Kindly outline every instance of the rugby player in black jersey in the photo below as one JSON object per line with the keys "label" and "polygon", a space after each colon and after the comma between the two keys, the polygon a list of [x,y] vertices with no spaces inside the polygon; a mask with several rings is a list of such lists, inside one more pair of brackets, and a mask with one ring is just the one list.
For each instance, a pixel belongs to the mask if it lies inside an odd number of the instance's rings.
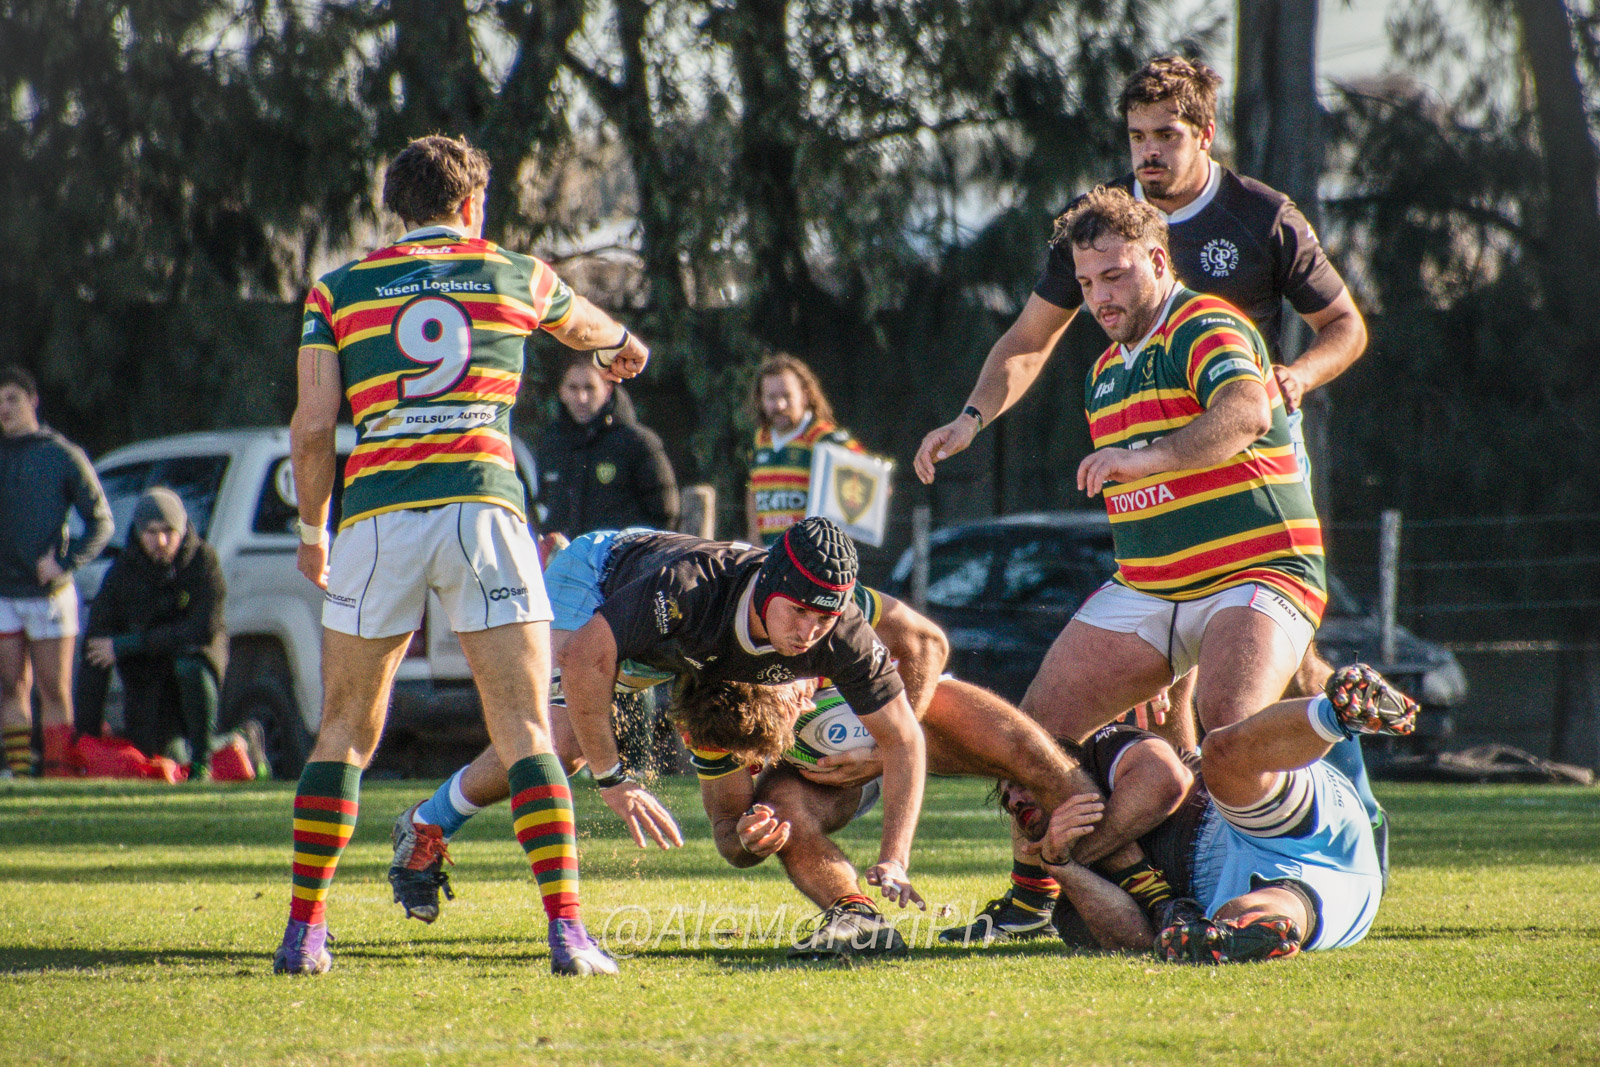
{"label": "rugby player in black jersey", "polygon": [[[1288,699],[1207,735],[1203,754],[1177,752],[1157,734],[1117,723],[1094,733],[1076,753],[1107,798],[1103,806],[1087,795],[1057,807],[1035,852],[1064,888],[1055,916],[1065,942],[1076,947],[1134,950],[1152,948],[1165,960],[1210,963],[1280,958],[1300,951],[1348,947],[1366,936],[1382,898],[1381,879],[1373,834],[1348,779],[1322,758],[1334,743],[1360,733],[1405,735],[1413,730],[1418,706],[1363,664],[1336,670],[1321,697]],[[1099,849],[1135,840],[1167,874],[1176,896],[1151,910],[1084,865],[1086,853],[1077,843],[1090,830]],[[1002,781],[1001,803],[1020,819],[1036,823],[1044,816],[1025,788]]]}
{"label": "rugby player in black jersey", "polygon": [[[683,842],[669,811],[622,768],[611,720],[612,696],[620,679],[638,687],[677,677],[705,684],[727,681],[774,687],[826,675],[846,695],[883,753],[884,826],[879,860],[865,873],[866,881],[902,907],[919,898],[907,875],[910,847],[921,804],[925,763],[923,735],[886,647],[877,639],[853,598],[857,566],[855,547],[835,524],[814,516],[792,527],[771,550],[656,531],[602,531],[584,535],[558,554],[544,575],[553,606],[552,645],[571,732],[596,778],[602,798],[622,818],[640,847],[648,838],[664,849]],[[437,913],[437,899],[423,891],[420,910],[405,900],[413,874],[442,883],[443,835],[437,823],[418,823],[419,804],[402,815],[395,829],[397,860],[390,877],[409,914],[429,922]],[[495,781],[492,749],[477,760],[472,771],[479,781]],[[447,800],[454,803],[458,777]]]}
{"label": "rugby player in black jersey", "polygon": [[[823,758],[817,766],[798,767],[770,758],[771,768],[756,781],[748,764],[779,755],[787,745],[786,732],[799,712],[793,687],[743,686],[741,692],[714,685],[696,685],[674,714],[684,725],[719,850],[734,866],[746,867],[776,853],[798,888],[826,913],[815,934],[795,954],[811,958],[896,954],[904,943],[859,891],[855,872],[827,836],[875,803],[884,767],[879,748]],[[992,693],[941,675],[949,651],[948,640],[938,626],[894,598],[858,586],[852,597],[888,650],[914,712],[924,727],[929,771],[936,774],[1007,778],[1023,783],[1049,807],[1095,786],[1065,758],[1038,725]],[[397,820],[391,880],[408,917],[431,923],[439,914],[439,891],[452,895],[443,866],[446,843],[476,811],[507,798],[506,776],[490,748],[443,784],[433,796],[408,808]],[[562,702],[552,701],[552,739],[569,773],[585,763]],[[637,662],[625,661],[619,672],[619,690],[634,689],[665,679]],[[567,591],[559,574],[550,575],[558,604]],[[1140,855],[1129,849],[1118,869],[1136,864]],[[697,724],[692,717],[708,713],[722,721]],[[981,941],[995,934],[986,926],[975,936]]]}
{"label": "rugby player in black jersey", "polygon": [[[1126,81],[1120,103],[1129,139],[1132,171],[1109,184],[1153,205],[1167,220],[1172,266],[1179,281],[1197,291],[1221,296],[1250,316],[1268,345],[1303,468],[1309,469],[1300,426],[1303,395],[1338,377],[1362,355],[1368,339],[1365,324],[1341,277],[1329,262],[1312,228],[1290,198],[1258,181],[1236,174],[1211,158],[1219,77],[1203,64],[1168,55],[1152,60]],[[981,428],[1015,404],[1032,385],[1083,302],[1070,247],[1053,241],[1045,268],[1019,317],[993,347],[959,417],[925,435],[914,464],[923,482],[932,482],[935,464],[967,448]],[[1330,759],[1352,778],[1374,825],[1387,869],[1387,821],[1368,784],[1358,741],[1338,745]],[[1197,744],[1192,674],[1171,687],[1172,712],[1160,729],[1181,748]],[[1040,909],[1050,903],[1036,878],[1021,877],[1006,898],[1031,905],[1003,918],[1004,927],[1017,936],[1038,935]],[[1278,358],[1283,342],[1282,304],[1286,299],[1314,334],[1308,346],[1291,365]],[[1319,693],[1333,669],[1311,645],[1289,689],[1290,696]],[[1025,696],[1022,707],[1032,713],[1035,702]]]}

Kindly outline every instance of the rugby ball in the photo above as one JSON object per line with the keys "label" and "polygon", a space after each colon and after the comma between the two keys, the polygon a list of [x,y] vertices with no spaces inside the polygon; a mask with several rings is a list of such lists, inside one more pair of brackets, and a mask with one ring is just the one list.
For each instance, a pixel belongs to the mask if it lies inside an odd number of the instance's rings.
{"label": "rugby ball", "polygon": [[815,766],[820,759],[826,756],[872,747],[875,743],[871,734],[836,689],[829,687],[818,692],[813,699],[814,706],[800,715],[795,722],[795,743],[785,754],[785,759],[802,766]]}

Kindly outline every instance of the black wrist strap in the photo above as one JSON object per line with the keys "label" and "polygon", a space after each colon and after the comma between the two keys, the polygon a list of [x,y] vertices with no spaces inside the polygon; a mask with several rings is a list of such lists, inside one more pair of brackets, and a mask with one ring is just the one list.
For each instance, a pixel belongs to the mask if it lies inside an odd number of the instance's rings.
{"label": "black wrist strap", "polygon": [[595,782],[598,788],[607,789],[634,780],[631,775],[622,766],[620,762],[609,775],[595,777]]}
{"label": "black wrist strap", "polygon": [[978,425],[978,429],[981,431],[985,424],[984,416],[976,406],[968,404],[964,408],[961,414],[969,416],[975,419]]}

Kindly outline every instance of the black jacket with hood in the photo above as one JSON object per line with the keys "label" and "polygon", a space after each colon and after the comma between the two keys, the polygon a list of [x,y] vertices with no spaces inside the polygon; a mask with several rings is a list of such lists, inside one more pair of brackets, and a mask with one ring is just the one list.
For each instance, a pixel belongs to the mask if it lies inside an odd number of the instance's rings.
{"label": "black jacket with hood", "polygon": [[538,502],[548,511],[541,527],[574,537],[593,530],[645,526],[663,530],[675,530],[679,515],[679,498],[673,471],[658,435],[638,422],[631,401],[619,386],[594,418],[585,424],[578,424],[562,405],[557,421],[541,435],[537,454],[540,482]]}

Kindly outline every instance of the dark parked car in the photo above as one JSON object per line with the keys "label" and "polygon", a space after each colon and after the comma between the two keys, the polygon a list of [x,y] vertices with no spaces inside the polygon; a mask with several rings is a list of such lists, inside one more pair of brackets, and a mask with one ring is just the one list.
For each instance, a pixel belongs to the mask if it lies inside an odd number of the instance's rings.
{"label": "dark parked car", "polygon": [[[1081,603],[1115,571],[1110,524],[1104,512],[1088,510],[1023,514],[947,527],[932,534],[926,612],[946,630],[951,643],[950,670],[963,679],[991,688],[1013,701],[1020,700],[1048,648]],[[1380,625],[1335,577],[1330,577],[1330,602],[1316,639],[1323,656],[1337,666],[1360,659],[1371,663],[1423,704],[1427,712],[1418,722],[1423,743],[1436,742],[1452,730],[1447,710],[1464,702],[1467,682],[1458,662],[1449,650],[1397,628],[1395,662],[1379,663]],[[886,591],[898,597],[909,597],[913,553],[908,550],[899,558]]]}

